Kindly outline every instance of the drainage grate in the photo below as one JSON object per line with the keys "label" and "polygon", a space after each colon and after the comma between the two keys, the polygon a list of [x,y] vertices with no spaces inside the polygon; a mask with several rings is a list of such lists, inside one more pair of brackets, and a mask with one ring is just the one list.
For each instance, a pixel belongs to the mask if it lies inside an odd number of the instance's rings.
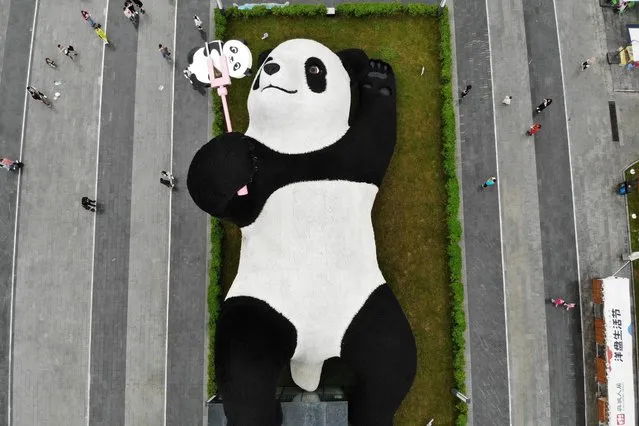
{"label": "drainage grate", "polygon": [[617,117],[615,102],[613,101],[609,101],[609,108],[611,123],[612,137],[613,141],[618,142],[619,140],[619,135]]}

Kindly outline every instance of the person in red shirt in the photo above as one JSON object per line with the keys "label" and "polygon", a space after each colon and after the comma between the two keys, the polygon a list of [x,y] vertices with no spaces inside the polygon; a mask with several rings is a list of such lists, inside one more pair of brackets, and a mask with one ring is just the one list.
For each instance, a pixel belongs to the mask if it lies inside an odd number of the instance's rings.
{"label": "person in red shirt", "polygon": [[531,136],[537,133],[541,128],[541,124],[537,123],[534,123],[526,133],[530,136]]}

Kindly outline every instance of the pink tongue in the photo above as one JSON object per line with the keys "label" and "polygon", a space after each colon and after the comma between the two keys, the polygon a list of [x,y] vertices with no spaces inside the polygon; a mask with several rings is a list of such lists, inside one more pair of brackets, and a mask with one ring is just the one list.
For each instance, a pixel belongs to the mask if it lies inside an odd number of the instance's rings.
{"label": "pink tongue", "polygon": [[242,187],[237,193],[238,196],[244,196],[248,194],[248,189],[246,185]]}

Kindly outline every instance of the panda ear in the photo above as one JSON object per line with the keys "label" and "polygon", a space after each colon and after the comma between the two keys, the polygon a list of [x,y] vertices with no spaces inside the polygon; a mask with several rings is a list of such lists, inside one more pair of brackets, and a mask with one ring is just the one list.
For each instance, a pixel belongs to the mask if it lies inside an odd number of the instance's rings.
{"label": "panda ear", "polygon": [[346,49],[336,53],[340,59],[344,67],[350,76],[353,81],[363,70],[367,69],[369,63],[369,59],[365,52],[360,49],[353,48],[351,49]]}
{"label": "panda ear", "polygon": [[257,63],[256,67],[259,69],[266,60],[272,51],[274,49],[269,49],[265,51],[264,51],[259,54]]}

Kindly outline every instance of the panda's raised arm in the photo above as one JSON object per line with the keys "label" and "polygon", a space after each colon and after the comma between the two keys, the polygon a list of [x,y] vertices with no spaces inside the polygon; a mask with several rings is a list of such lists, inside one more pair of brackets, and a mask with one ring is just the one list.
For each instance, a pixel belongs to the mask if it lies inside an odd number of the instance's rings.
{"label": "panda's raised arm", "polygon": [[207,143],[195,154],[188,171],[187,184],[191,197],[200,208],[213,216],[220,217],[227,217],[231,214],[227,210],[231,201],[235,196],[238,190],[251,181],[256,168],[256,160],[253,154],[255,143],[253,139],[237,132],[232,132],[219,135]]}
{"label": "panda's raised arm", "polygon": [[353,101],[358,105],[350,125],[363,130],[368,129],[376,139],[390,139],[395,140],[396,136],[396,86],[394,73],[390,65],[382,61],[373,59],[368,61],[368,65],[357,77],[357,89],[353,95],[358,97]]}

